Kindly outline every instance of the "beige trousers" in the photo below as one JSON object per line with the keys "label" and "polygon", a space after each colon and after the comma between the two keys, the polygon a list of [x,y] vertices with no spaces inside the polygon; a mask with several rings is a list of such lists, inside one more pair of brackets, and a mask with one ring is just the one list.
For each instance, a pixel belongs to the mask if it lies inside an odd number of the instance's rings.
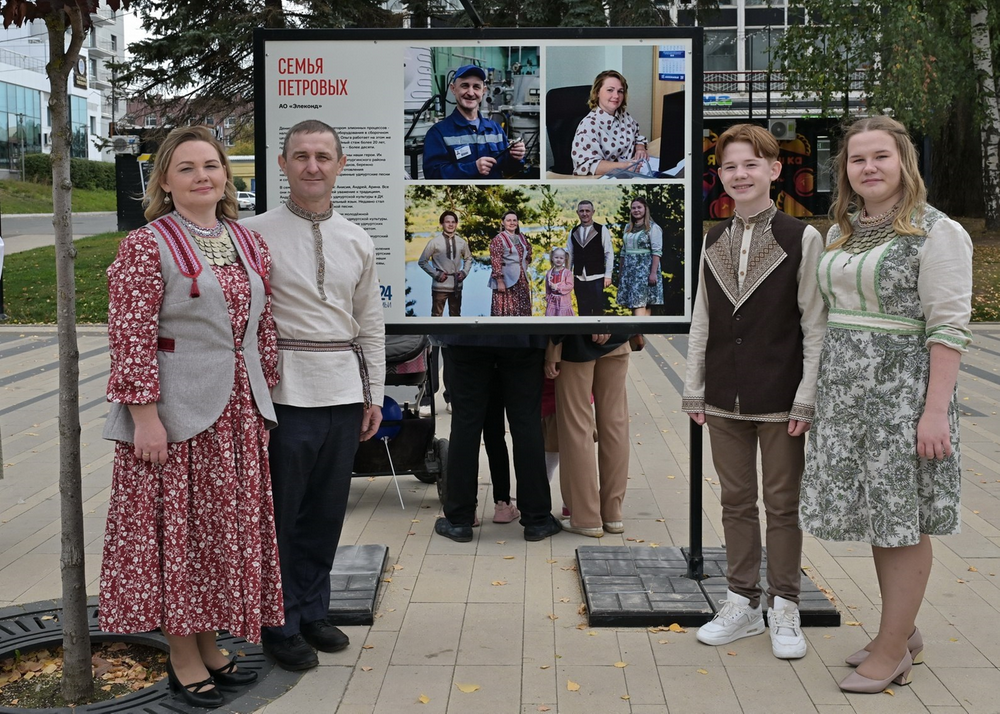
{"label": "beige trousers", "polygon": [[[622,504],[628,480],[629,442],[626,385],[630,347],[626,344],[596,360],[585,362],[559,362],[560,376],[555,380],[557,401],[556,416],[559,443],[561,492],[564,504],[571,512],[571,524],[577,527],[601,527],[603,523],[622,520]],[[597,458],[594,449],[594,423],[595,417],[598,436]],[[592,393],[594,402],[593,407],[589,404]]]}

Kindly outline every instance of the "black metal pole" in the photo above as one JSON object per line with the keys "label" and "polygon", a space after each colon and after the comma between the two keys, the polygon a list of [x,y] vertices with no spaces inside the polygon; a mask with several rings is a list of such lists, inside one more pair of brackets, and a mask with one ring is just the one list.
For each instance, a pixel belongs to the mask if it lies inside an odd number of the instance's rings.
{"label": "black metal pole", "polygon": [[689,473],[690,483],[689,506],[689,544],[688,570],[687,577],[691,579],[700,580],[704,578],[704,562],[702,546],[702,519],[703,501],[702,497],[703,481],[703,428],[691,420],[689,435]]}

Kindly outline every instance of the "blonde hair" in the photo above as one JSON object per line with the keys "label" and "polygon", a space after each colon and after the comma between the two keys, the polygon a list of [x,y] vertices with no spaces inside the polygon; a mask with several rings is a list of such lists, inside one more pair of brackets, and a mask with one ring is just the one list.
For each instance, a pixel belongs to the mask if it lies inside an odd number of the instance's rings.
{"label": "blonde hair", "polygon": [[606,79],[615,78],[621,82],[623,90],[623,98],[621,103],[616,111],[616,115],[625,113],[627,107],[628,91],[628,84],[626,79],[620,72],[613,70],[605,70],[597,75],[593,83],[590,93],[588,103],[589,108],[593,110],[599,106],[598,98],[600,90]]}
{"label": "blonde hair", "polygon": [[159,146],[152,171],[147,182],[146,191],[143,199],[144,215],[147,221],[152,221],[173,211],[174,206],[161,186],[171,163],[174,151],[183,143],[194,141],[200,141],[208,143],[214,147],[226,172],[226,183],[223,197],[216,206],[216,216],[237,220],[238,216],[237,192],[233,182],[231,166],[222,144],[216,139],[213,131],[204,126],[174,128]]}
{"label": "blonde hair", "polygon": [[[642,204],[644,208],[644,219],[641,228],[649,232],[654,224],[654,222],[651,217],[648,203],[643,197],[635,197],[629,203],[630,209],[632,203],[638,202]],[[631,210],[630,213],[630,219],[627,225],[626,232],[634,232],[636,226],[633,219],[631,217]]]}
{"label": "blonde hair", "polygon": [[780,147],[777,141],[769,131],[760,126],[746,123],[731,126],[719,136],[716,145],[715,154],[717,166],[721,166],[725,149],[731,144],[737,142],[744,142],[751,145],[756,157],[773,162],[779,159]]}
{"label": "blonde hair", "polygon": [[906,129],[901,123],[887,116],[874,116],[858,120],[849,126],[845,132],[835,159],[836,183],[835,195],[830,211],[830,216],[841,230],[840,238],[828,246],[828,251],[842,246],[853,233],[852,217],[863,208],[864,202],[851,186],[847,171],[849,143],[853,137],[868,131],[884,131],[894,139],[900,163],[902,196],[900,209],[893,222],[893,230],[902,235],[920,235],[925,231],[914,222],[922,217],[927,198],[926,188],[920,174],[916,150]]}

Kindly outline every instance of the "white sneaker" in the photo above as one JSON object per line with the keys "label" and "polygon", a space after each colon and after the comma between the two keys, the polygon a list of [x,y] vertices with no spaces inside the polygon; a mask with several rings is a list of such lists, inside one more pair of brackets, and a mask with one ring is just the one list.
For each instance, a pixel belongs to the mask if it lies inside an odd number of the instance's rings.
{"label": "white sneaker", "polygon": [[727,599],[718,601],[722,606],[711,622],[698,629],[697,638],[700,642],[711,645],[723,645],[745,637],[757,635],[763,633],[765,628],[761,606],[754,608],[750,607],[750,600],[731,591],[727,591]]}
{"label": "white sneaker", "polygon": [[804,657],[807,651],[807,644],[801,629],[801,617],[796,604],[783,598],[776,596],[773,605],[768,611],[768,622],[773,654],[778,659],[796,659]]}
{"label": "white sneaker", "polygon": [[421,418],[426,418],[431,416],[431,405],[428,404],[424,405],[420,405],[418,408],[418,416]]}

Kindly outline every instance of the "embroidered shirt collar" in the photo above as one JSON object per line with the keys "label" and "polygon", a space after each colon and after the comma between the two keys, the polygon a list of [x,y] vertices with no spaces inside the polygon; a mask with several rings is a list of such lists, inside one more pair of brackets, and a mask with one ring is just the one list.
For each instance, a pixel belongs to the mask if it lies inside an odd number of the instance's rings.
{"label": "embroidered shirt collar", "polygon": [[291,197],[286,201],[286,205],[293,214],[308,221],[313,222],[325,221],[331,217],[333,213],[332,203],[329,208],[322,212],[313,212],[299,206]]}
{"label": "embroidered shirt collar", "polygon": [[776,206],[772,200],[769,206],[763,210],[749,217],[745,218],[737,212],[734,213],[734,224],[737,220],[745,226],[749,226],[762,221],[768,221],[774,216],[777,211]]}

